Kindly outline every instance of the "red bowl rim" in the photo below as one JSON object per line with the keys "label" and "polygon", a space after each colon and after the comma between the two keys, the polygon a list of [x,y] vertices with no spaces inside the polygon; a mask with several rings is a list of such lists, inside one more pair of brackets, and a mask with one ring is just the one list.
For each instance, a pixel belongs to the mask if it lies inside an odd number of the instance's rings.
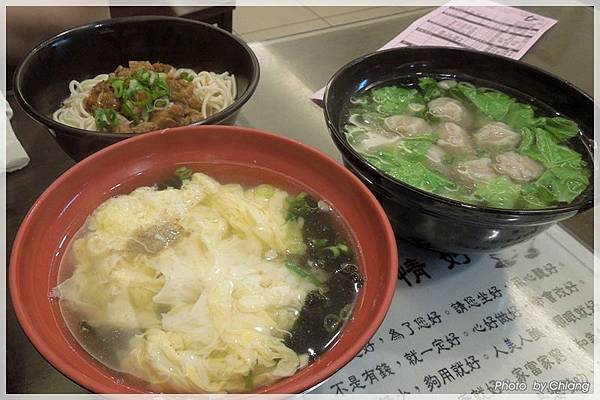
{"label": "red bowl rim", "polygon": [[244,131],[248,134],[254,135],[261,140],[277,140],[299,148],[299,151],[310,153],[327,161],[335,173],[342,174],[351,180],[369,200],[369,204],[381,223],[381,234],[387,244],[387,250],[390,260],[390,278],[385,287],[380,289],[384,293],[382,306],[372,317],[360,336],[342,355],[311,375],[310,379],[288,384],[283,380],[259,389],[256,393],[283,393],[270,391],[282,385],[286,385],[286,393],[300,393],[319,385],[352,360],[376,332],[383,321],[391,304],[396,285],[395,271],[398,261],[398,254],[394,234],[390,223],[383,209],[377,199],[361,181],[342,165],[322,151],[295,140],[283,136],[253,128],[235,126],[208,125],[204,126],[188,126],[145,133],[135,137],[125,139],[98,151],[71,167],[56,179],[40,196],[35,202],[23,220],[14,241],[9,263],[9,291],[17,318],[27,337],[37,350],[48,362],[71,380],[95,393],[107,393],[105,385],[81,376],[78,370],[66,363],[45,344],[43,333],[36,330],[33,323],[20,299],[22,295],[18,284],[17,273],[21,261],[22,253],[26,251],[23,240],[38,209],[52,193],[81,168],[115,149],[125,146],[134,146],[137,141],[152,140],[153,137],[183,130],[204,131],[214,130],[227,132],[233,130]]}

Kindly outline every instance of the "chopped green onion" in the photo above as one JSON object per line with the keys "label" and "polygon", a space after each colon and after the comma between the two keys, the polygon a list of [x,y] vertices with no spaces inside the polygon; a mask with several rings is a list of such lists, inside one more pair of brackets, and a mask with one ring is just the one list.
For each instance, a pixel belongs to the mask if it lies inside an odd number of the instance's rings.
{"label": "chopped green onion", "polygon": [[142,112],[142,118],[144,121],[148,121],[150,118],[150,114],[153,110],[154,112],[154,107],[152,103],[148,103],[150,104],[145,105]]}
{"label": "chopped green onion", "polygon": [[349,247],[344,243],[339,243],[333,246],[329,246],[324,248],[323,251],[327,251],[328,250],[332,254],[334,258],[340,256],[340,254],[350,254],[351,251]]}
{"label": "chopped green onion", "polygon": [[320,239],[309,239],[308,241],[310,245],[316,248],[320,248],[325,247],[328,243],[328,239],[324,238]]}
{"label": "chopped green onion", "polygon": [[194,76],[189,73],[184,71],[185,72],[180,73],[179,78],[182,79],[183,79],[189,82],[193,81],[194,77]]}
{"label": "chopped green onion", "polygon": [[162,97],[169,97],[170,95],[170,89],[166,80],[162,78],[158,77],[154,82],[151,88],[151,92],[154,99]]}
{"label": "chopped green onion", "polygon": [[134,78],[144,85],[147,86],[151,86],[154,82],[157,77],[157,76],[156,72],[144,69],[138,69],[134,74]]}
{"label": "chopped green onion", "polygon": [[301,277],[307,280],[313,284],[319,287],[322,283],[316,276],[311,273],[307,271],[301,266],[293,262],[289,261],[287,262],[286,263],[286,267],[291,271],[295,273]]}
{"label": "chopped green onion", "polygon": [[166,79],[166,74],[162,73],[157,73],[151,70],[141,69],[135,71],[131,78],[122,79],[112,76],[107,80],[112,86],[116,96],[121,99],[121,113],[127,118],[137,123],[141,120],[148,121],[155,108],[164,108],[169,104],[170,88]]}
{"label": "chopped green onion", "polygon": [[120,98],[122,98],[124,93],[125,87],[125,80],[116,78],[115,78],[109,81],[109,83],[113,89],[113,91],[115,95],[115,97]]}
{"label": "chopped green onion", "polygon": [[307,193],[303,192],[294,197],[290,196],[286,199],[288,205],[287,220],[292,221],[302,216],[305,216],[311,213],[314,209],[308,203],[309,197]]}
{"label": "chopped green onion", "polygon": [[156,108],[162,108],[166,107],[169,103],[169,99],[166,97],[162,97],[155,100],[154,101],[153,106]]}
{"label": "chopped green onion", "polygon": [[146,106],[146,105],[151,103],[153,98],[151,94],[148,90],[144,89],[138,89],[138,90],[134,92],[131,98],[132,103],[136,106]]}
{"label": "chopped green onion", "polygon": [[181,167],[175,170],[176,177],[177,176],[183,183],[183,181],[191,179],[192,176],[194,172],[193,170],[187,167]]}
{"label": "chopped green onion", "polygon": [[94,112],[95,123],[97,127],[100,132],[106,132],[117,126],[119,123],[119,117],[117,112],[112,109],[96,108]]}
{"label": "chopped green onion", "polygon": [[136,115],[134,111],[134,107],[133,103],[129,100],[127,100],[121,104],[121,110],[126,117],[130,120],[134,120],[134,121],[138,120],[138,116]]}

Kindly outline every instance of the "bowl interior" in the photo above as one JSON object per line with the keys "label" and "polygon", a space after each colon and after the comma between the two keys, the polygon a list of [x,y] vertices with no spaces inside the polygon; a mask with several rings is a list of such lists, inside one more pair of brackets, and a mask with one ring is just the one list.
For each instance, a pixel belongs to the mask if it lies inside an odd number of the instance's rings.
{"label": "bowl interior", "polygon": [[176,167],[186,165],[207,173],[225,182],[238,182],[244,184],[272,183],[292,192],[306,190],[327,201],[338,211],[356,243],[365,284],[358,298],[353,319],[347,325],[335,344],[316,361],[293,376],[264,388],[259,392],[297,393],[318,384],[351,360],[378,328],[391,301],[396,280],[397,258],[393,234],[387,218],[375,199],[356,178],[333,160],[319,152],[293,141],[250,129],[221,126],[187,127],[151,133],[121,142],[97,153],[78,164],[63,175],[40,197],[22,224],[14,244],[9,272],[11,296],[19,321],[32,342],[48,361],[72,379],[94,392],[105,393],[139,393],[143,387],[102,366],[84,351],[71,336],[64,323],[56,300],[49,297],[50,290],[57,285],[58,267],[70,240],[93,210],[110,196],[129,192],[138,186],[155,184],[170,176]]}
{"label": "bowl interior", "polygon": [[23,61],[15,77],[15,88],[30,107],[42,116],[50,119],[53,112],[57,110],[69,93],[68,87],[71,80],[85,80],[100,74],[113,72],[118,65],[126,65],[130,60],[168,63],[178,68],[190,68],[197,71],[206,70],[221,73],[227,71],[235,75],[237,83],[237,99],[241,98],[248,90],[252,90],[258,78],[258,64],[251,50],[240,40],[222,29],[196,21],[167,17],[131,17],[99,22],[65,32],[40,45]]}
{"label": "bowl interior", "polygon": [[[374,53],[351,62],[337,72],[328,84],[325,101],[325,112],[329,127],[332,133],[343,147],[343,152],[352,154],[354,160],[363,159],[346,141],[344,129],[347,119],[347,108],[352,97],[373,87],[383,84],[390,84],[416,86],[419,77],[428,76],[438,78],[462,80],[481,86],[499,90],[535,107],[538,115],[552,116],[561,115],[574,120],[579,126],[581,131],[580,135],[570,140],[570,144],[587,160],[589,168],[593,168],[593,102],[591,98],[567,82],[529,65],[503,57],[480,52],[438,47],[421,47],[396,49]],[[553,209],[580,207],[593,197],[593,184],[573,202],[566,207],[554,207]],[[392,187],[408,186],[369,167],[369,171]],[[410,187],[410,189],[441,200],[441,197]],[[442,199],[446,202],[460,204],[454,201]]]}

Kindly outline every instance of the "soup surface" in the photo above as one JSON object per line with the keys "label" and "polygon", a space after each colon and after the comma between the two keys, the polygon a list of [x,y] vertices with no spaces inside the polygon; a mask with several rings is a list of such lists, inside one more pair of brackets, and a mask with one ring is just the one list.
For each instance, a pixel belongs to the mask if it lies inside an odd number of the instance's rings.
{"label": "soup surface", "polygon": [[377,169],[409,185],[448,198],[471,204],[504,209],[539,209],[571,203],[588,187],[590,174],[583,157],[568,144],[568,140],[580,134],[576,123],[560,116],[542,117],[533,106],[523,103],[500,91],[475,86],[469,83],[420,77],[417,87],[384,85],[372,88],[352,99],[349,106],[345,133],[349,144]]}
{"label": "soup surface", "polygon": [[72,334],[89,353],[108,367],[134,376],[146,382],[150,390],[164,392],[246,392],[290,376],[324,351],[335,339],[350,316],[358,293],[363,281],[355,261],[355,251],[339,217],[328,204],[304,193],[293,196],[267,183],[249,189],[236,184],[221,184],[210,176],[180,167],[175,179],[153,187],[141,187],[128,194],[111,198],[98,207],[72,242],[59,271],[59,284],[55,291],[60,299],[61,311]]}
{"label": "soup surface", "polygon": [[176,68],[170,65],[157,62],[153,64],[147,61],[130,61],[127,67],[119,66],[113,73],[100,75],[80,82],[74,80],[69,83],[70,95],[53,115],[54,120],[73,127],[101,132],[136,133],[187,125],[203,120],[231,105],[234,101],[237,94],[235,77],[227,72],[219,74],[208,71],[197,72],[187,68]]}

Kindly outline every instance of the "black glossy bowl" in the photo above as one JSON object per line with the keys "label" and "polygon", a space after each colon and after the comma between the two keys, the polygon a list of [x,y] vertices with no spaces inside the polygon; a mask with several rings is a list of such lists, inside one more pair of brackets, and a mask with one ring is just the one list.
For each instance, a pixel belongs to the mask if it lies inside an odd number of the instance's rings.
{"label": "black glossy bowl", "polygon": [[259,63],[254,53],[242,40],[224,30],[208,24],[187,19],[172,17],[144,16],[111,19],[75,28],[58,35],[40,44],[28,54],[16,71],[13,84],[16,97],[27,113],[39,122],[47,126],[65,152],[75,160],[80,160],[94,152],[113,143],[138,134],[108,133],[99,133],[67,126],[52,119],[53,112],[57,110],[69,93],[68,86],[71,80],[84,80],[102,73],[113,72],[118,65],[126,65],[129,60],[159,61],[181,68],[185,67],[197,70],[207,70],[219,73],[227,71],[236,75],[237,99],[231,106],[194,125],[223,124],[233,124],[242,105],[247,102],[255,90],[259,79]]}
{"label": "black glossy bowl", "polygon": [[420,76],[450,77],[501,90],[525,102],[532,103],[540,112],[551,115],[557,112],[579,124],[582,134],[571,140],[571,144],[584,156],[591,168],[593,161],[592,143],[594,103],[590,97],[569,83],[532,66],[503,57],[480,52],[438,47],[408,47],[372,53],[348,63],[333,76],[327,85],[324,102],[325,117],[334,142],[341,153],[344,164],[366,184],[380,201],[392,223],[396,236],[420,246],[438,250],[459,253],[489,252],[505,248],[533,237],[557,222],[568,218],[593,206],[593,184],[570,205],[540,210],[508,210],[480,207],[444,198],[415,188],[382,173],[365,161],[347,142],[343,131],[349,99],[354,95],[381,83],[414,84]]}

